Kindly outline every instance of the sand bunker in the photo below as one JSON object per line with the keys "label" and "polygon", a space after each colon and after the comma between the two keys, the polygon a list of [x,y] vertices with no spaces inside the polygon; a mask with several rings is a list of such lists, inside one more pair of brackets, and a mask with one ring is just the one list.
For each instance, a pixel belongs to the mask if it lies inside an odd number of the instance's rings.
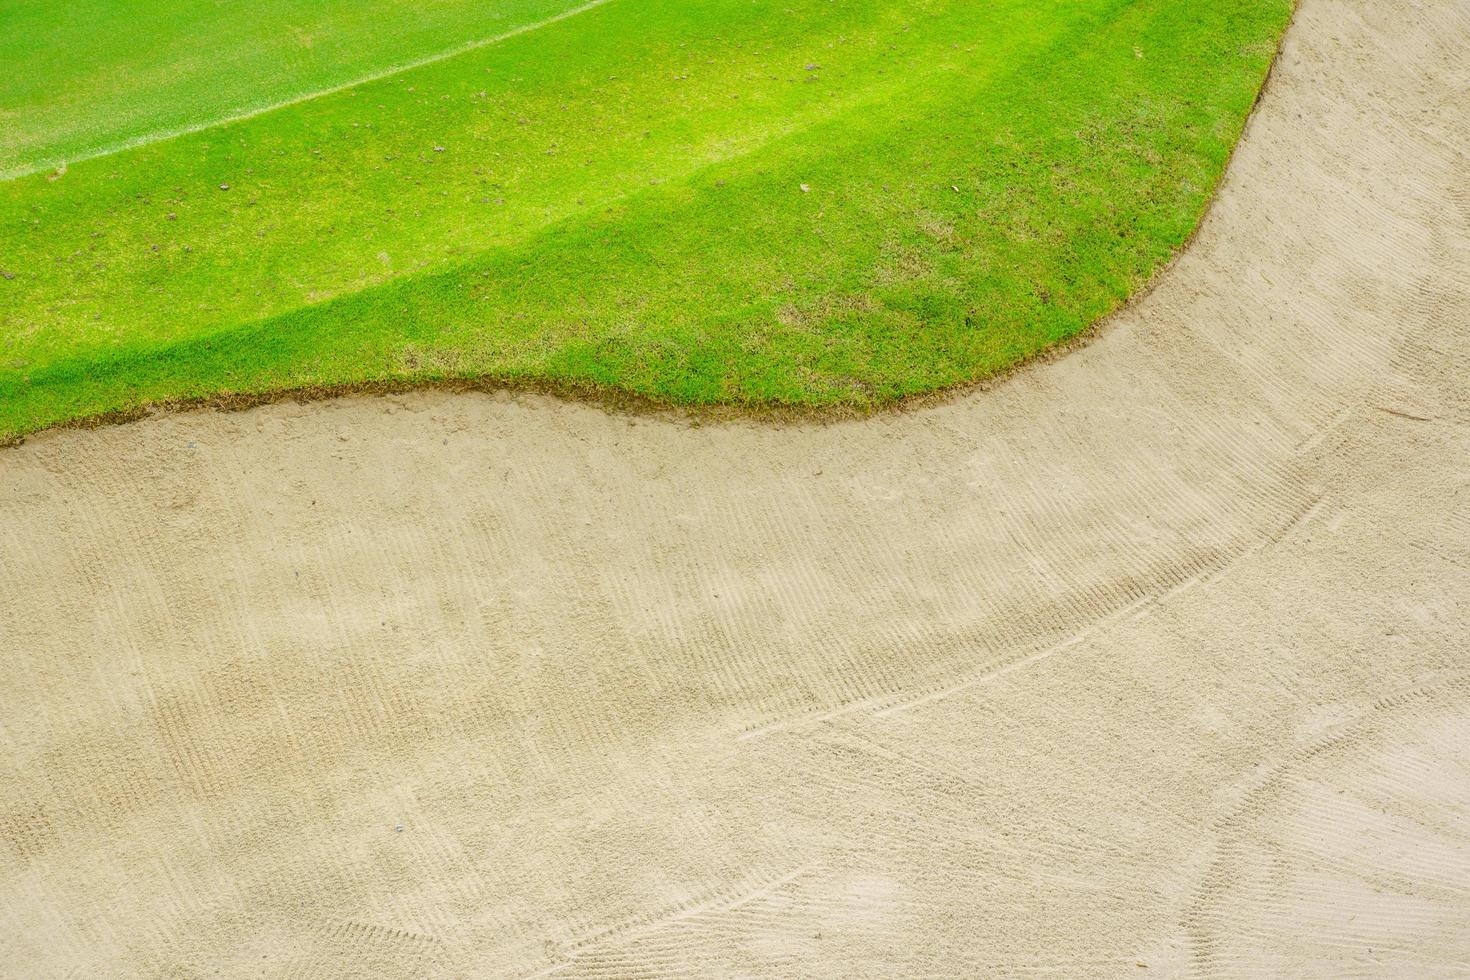
{"label": "sand bunker", "polygon": [[0,974],[19,976],[960,975],[974,974],[1422,975],[1463,973],[1470,959],[1470,282],[1470,9],[1457,0],[1303,0],[1274,75],[1200,238],[1154,290],[1087,348],[986,391],[910,414],[821,428],[691,427],[532,397],[432,394],[165,416],[132,426],[44,435],[0,454]]}

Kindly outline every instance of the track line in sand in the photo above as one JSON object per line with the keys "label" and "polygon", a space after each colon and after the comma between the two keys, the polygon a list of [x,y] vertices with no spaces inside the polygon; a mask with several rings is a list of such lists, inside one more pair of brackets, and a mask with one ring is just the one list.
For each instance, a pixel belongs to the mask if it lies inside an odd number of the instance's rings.
{"label": "track line in sand", "polygon": [[[1463,961],[1464,898],[1424,861],[1453,861],[1466,800],[1464,675],[1470,652],[1470,224],[1463,92],[1470,12],[1452,0],[1303,0],[1271,80],[1200,235],[1157,286],[1089,346],[972,397],[900,415],[829,427],[684,426],[526,396],[420,394],[161,417],[122,427],[44,434],[0,453],[0,720],[0,974],[456,976],[1119,974],[1452,973]],[[1287,933],[1281,922],[1325,923],[1370,908],[1359,929]]]}

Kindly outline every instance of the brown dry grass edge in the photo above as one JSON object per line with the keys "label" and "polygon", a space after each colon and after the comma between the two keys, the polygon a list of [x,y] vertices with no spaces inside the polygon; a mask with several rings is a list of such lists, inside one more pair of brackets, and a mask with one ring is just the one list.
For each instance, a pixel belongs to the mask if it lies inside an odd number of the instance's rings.
{"label": "brown dry grass edge", "polygon": [[1103,334],[1116,318],[1145,300],[1192,245],[1209,216],[1232,167],[1235,154],[1273,80],[1283,43],[1294,27],[1298,6],[1295,2],[1242,129],[1192,231],[1142,287],[1072,337],[1056,343],[990,376],[863,406],[805,406],[737,402],[692,406],[676,405],[612,386],[548,379],[485,376],[368,381],[164,400],[56,423],[27,434],[0,437],[0,448],[19,446],[30,436],[59,430],[90,429],[133,422],[158,415],[208,410],[240,411],[283,402],[307,403],[351,396],[390,395],[425,391],[536,394],[593,405],[610,413],[698,427],[705,424],[781,426],[827,426],[919,410],[992,389],[1037,366],[1054,361],[1084,347]]}

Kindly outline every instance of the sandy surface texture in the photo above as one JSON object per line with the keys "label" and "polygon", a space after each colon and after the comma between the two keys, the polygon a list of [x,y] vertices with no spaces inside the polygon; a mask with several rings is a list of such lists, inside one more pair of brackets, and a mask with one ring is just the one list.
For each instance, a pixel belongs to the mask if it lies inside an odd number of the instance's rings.
{"label": "sandy surface texture", "polygon": [[531,397],[431,394],[164,416],[129,426],[43,435],[0,455],[0,974],[17,977],[839,976],[960,975],[1434,976],[1470,971],[1470,11],[1463,0],[1303,0],[1272,80],[1198,240],[1157,287],[1085,349],[970,396],[908,414],[828,427],[688,426]]}

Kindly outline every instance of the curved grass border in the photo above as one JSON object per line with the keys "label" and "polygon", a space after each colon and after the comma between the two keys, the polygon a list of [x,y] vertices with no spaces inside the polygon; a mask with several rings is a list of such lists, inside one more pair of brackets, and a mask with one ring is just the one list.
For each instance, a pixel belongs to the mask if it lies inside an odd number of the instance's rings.
{"label": "curved grass border", "polygon": [[894,397],[880,396],[868,402],[807,405],[792,402],[736,399],[705,403],[682,403],[653,397],[618,385],[493,370],[460,376],[433,374],[338,383],[219,392],[211,395],[145,400],[131,407],[81,415],[12,434],[0,434],[0,448],[20,445],[32,436],[50,432],[125,424],[156,416],[205,410],[238,411],[287,402],[306,403],[356,396],[382,396],[427,391],[532,394],[591,405],[611,413],[685,424],[831,425],[926,408],[1003,384],[1025,370],[1048,363],[1091,343],[1119,316],[1147,298],[1195,241],[1211,212],[1262,101],[1270,89],[1284,43],[1295,27],[1298,2],[1291,0],[1260,83],[1211,186],[1205,189],[1205,201],[1186,237],[1150,272],[1146,281],[1075,333],[1046,345],[985,376]]}
{"label": "curved grass border", "polygon": [[1193,244],[1214,207],[1234,160],[1235,153],[1270,85],[1286,34],[1291,30],[1297,8],[1296,3],[1238,139],[1187,239],[1156,269],[1150,279],[1115,308],[1098,317],[1080,332],[1046,347],[991,375],[866,405],[843,404],[812,406],[785,403],[739,402],[688,405],[660,400],[619,387],[545,378],[508,376],[491,373],[461,377],[423,377],[282,388],[150,401],[127,409],[113,410],[56,422],[28,432],[0,437],[0,448],[19,446],[30,437],[56,431],[84,430],[131,423],[158,416],[203,411],[238,412],[285,402],[305,404],[349,397],[399,395],[430,391],[462,393],[539,395],[589,405],[610,413],[686,425],[738,424],[827,426],[929,408],[1004,384],[1022,373],[1057,360],[1089,344],[1103,334],[1115,319],[1145,300]]}

